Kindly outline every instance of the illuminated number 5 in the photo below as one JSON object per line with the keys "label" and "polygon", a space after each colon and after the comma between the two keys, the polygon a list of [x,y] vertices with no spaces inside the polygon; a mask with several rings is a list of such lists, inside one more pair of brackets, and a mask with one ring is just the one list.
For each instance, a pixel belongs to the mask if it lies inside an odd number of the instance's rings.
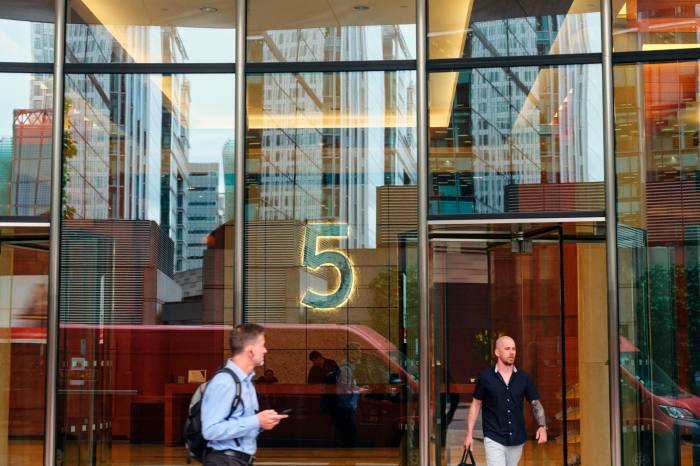
{"label": "illuminated number 5", "polygon": [[333,293],[325,295],[308,290],[303,297],[301,303],[306,306],[314,308],[326,309],[335,308],[344,304],[349,298],[353,288],[354,280],[352,265],[348,257],[338,250],[330,250],[318,251],[318,239],[323,238],[344,238],[348,236],[348,224],[340,224],[320,223],[318,224],[308,224],[306,228],[303,261],[303,265],[312,270],[317,270],[322,266],[333,266],[339,271],[339,286]]}

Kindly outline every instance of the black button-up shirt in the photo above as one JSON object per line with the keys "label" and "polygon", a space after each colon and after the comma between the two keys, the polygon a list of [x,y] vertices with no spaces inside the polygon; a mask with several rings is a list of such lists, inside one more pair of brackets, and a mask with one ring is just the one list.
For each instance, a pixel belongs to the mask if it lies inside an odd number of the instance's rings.
{"label": "black button-up shirt", "polygon": [[523,398],[531,402],[540,398],[534,383],[528,374],[521,370],[515,369],[507,385],[494,366],[483,370],[479,374],[474,393],[474,398],[482,402],[482,417],[484,436],[505,446],[512,446],[524,444],[526,440],[525,425],[523,411]]}

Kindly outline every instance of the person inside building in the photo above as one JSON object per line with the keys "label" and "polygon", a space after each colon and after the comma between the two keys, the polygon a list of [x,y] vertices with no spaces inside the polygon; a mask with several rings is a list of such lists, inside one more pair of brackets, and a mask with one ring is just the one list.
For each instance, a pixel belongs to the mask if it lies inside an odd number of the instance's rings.
{"label": "person inside building", "polygon": [[539,394],[531,377],[523,371],[515,367],[516,347],[515,342],[511,337],[502,336],[496,341],[495,350],[496,362],[495,366],[483,369],[479,374],[476,384],[467,422],[467,430],[464,442],[465,449],[470,449],[473,445],[473,436],[474,428],[479,412],[483,409],[482,417],[485,449],[487,466],[517,466],[521,456],[526,437],[525,424],[523,412],[523,400],[527,399],[531,405],[534,417],[538,425],[536,436],[538,444],[547,442],[547,429],[544,409],[539,399]]}
{"label": "person inside building", "polygon": [[268,384],[277,383],[278,379],[275,375],[273,370],[271,369],[265,369],[264,374],[257,378],[255,382],[258,384],[262,383],[263,384]]}
{"label": "person inside building", "polygon": [[328,383],[329,374],[331,374],[338,370],[338,365],[335,360],[323,357],[319,351],[314,350],[309,353],[309,359],[312,363],[312,366],[309,370],[307,380],[308,384],[319,384]]}

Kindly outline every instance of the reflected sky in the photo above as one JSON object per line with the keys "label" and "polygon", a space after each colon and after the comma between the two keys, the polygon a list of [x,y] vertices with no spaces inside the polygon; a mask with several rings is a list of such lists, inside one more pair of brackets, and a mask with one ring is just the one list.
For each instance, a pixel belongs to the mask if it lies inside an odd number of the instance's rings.
{"label": "reflected sky", "polygon": [[32,43],[31,27],[32,23],[25,21],[17,21],[0,19],[0,58],[2,61],[15,62],[33,62],[32,49],[27,45]]}

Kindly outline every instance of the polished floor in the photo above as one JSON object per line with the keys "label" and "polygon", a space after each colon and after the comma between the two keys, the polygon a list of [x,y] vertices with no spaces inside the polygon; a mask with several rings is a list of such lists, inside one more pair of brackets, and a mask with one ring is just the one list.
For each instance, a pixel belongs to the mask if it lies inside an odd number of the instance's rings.
{"label": "polished floor", "polygon": [[[353,450],[333,449],[280,449],[261,450],[257,466],[389,466],[398,465],[396,458],[398,453],[395,449],[357,449]],[[173,466],[188,465],[181,447],[167,447],[155,445],[133,445],[125,443],[112,445],[111,461],[104,466]],[[7,466],[36,466],[42,464],[42,444],[37,441],[10,441]],[[546,459],[560,448],[554,441],[545,447],[536,446],[528,442],[520,466],[539,465],[559,466],[559,462]],[[458,464],[461,451],[456,445],[443,451],[443,465],[454,466]],[[681,450],[681,466],[692,466],[692,451],[689,445],[682,445]],[[481,465],[485,464],[482,448],[477,444],[475,459],[477,464]],[[65,462],[64,466],[78,464],[73,462]]]}

